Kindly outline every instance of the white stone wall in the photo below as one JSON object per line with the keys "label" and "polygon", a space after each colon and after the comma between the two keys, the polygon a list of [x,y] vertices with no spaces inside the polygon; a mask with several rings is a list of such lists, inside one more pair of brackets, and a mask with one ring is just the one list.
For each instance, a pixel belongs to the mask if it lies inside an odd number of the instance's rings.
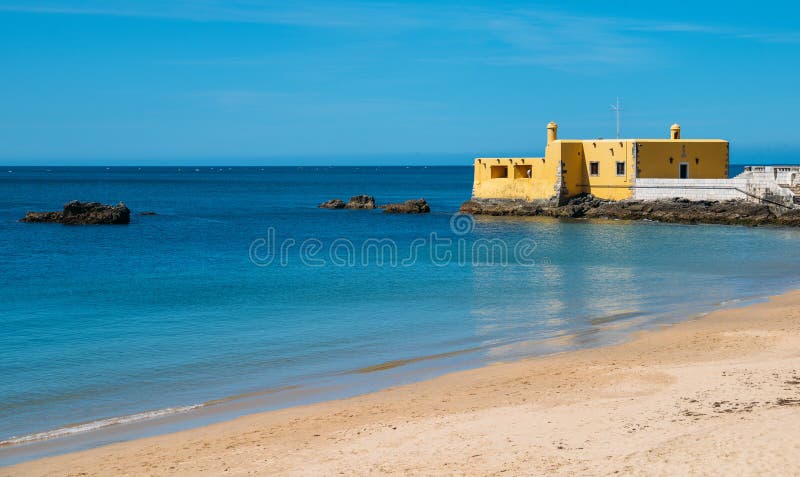
{"label": "white stone wall", "polygon": [[791,186],[800,184],[800,166],[747,166],[744,173],[740,176],[747,176],[760,181],[773,181],[777,183]]}
{"label": "white stone wall", "polygon": [[633,192],[633,198],[641,200],[655,200],[660,199],[683,198],[696,201],[703,200],[715,200],[720,201],[736,199],[751,199],[746,193],[746,186],[736,179],[636,179]]}
{"label": "white stone wall", "polygon": [[720,201],[736,199],[741,199],[750,201],[775,203],[790,207],[797,206],[794,193],[790,189],[779,184],[772,173],[746,172],[734,178],[728,179],[636,179],[633,189],[633,199],[650,200],[680,198],[692,200],[709,200]]}

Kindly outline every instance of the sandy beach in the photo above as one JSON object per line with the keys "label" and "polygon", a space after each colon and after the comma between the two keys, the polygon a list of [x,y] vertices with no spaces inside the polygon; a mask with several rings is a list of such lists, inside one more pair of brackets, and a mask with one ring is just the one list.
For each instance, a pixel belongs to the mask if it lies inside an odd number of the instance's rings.
{"label": "sandy beach", "polygon": [[206,427],[106,446],[87,451],[42,459],[0,469],[2,476],[219,475],[356,475],[373,474],[502,475],[799,475],[800,465],[800,292],[792,292],[759,304],[712,313],[702,318],[639,334],[625,344],[489,366],[353,398],[247,416]]}

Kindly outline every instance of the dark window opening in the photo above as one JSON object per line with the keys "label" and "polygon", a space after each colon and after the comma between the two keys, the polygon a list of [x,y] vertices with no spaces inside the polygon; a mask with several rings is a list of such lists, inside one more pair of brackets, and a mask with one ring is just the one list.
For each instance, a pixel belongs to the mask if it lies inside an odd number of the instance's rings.
{"label": "dark window opening", "polygon": [[507,178],[508,176],[508,167],[506,166],[491,166],[491,177],[492,179],[501,178]]}
{"label": "dark window opening", "polygon": [[625,163],[623,162],[617,162],[616,165],[616,174],[619,176],[624,176],[625,174]]}
{"label": "dark window opening", "polygon": [[590,175],[593,176],[598,176],[599,174],[599,162],[590,162]]}
{"label": "dark window opening", "polygon": [[532,165],[514,165],[514,179],[525,178],[532,178]]}
{"label": "dark window opening", "polygon": [[688,164],[686,163],[681,163],[679,166],[679,178],[682,179],[687,179],[688,177]]}

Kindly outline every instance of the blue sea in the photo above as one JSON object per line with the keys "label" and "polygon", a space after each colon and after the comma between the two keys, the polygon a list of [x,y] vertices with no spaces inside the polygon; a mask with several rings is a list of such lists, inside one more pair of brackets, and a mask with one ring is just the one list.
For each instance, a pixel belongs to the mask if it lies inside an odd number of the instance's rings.
{"label": "blue sea", "polygon": [[[800,286],[800,230],[768,227],[694,226],[639,222],[457,216],[459,205],[471,196],[471,167],[364,167],[113,167],[81,168],[5,167],[0,174],[0,464],[216,421],[247,413],[351,395],[488,363],[617,342],[640,330],[691,318],[712,310],[779,293]],[[133,212],[129,226],[71,226],[18,223],[26,211],[57,210],[71,199],[116,203],[123,200]],[[425,197],[433,210],[429,215],[389,215],[377,210],[325,210],[315,207],[322,201],[368,193],[382,203]]]}

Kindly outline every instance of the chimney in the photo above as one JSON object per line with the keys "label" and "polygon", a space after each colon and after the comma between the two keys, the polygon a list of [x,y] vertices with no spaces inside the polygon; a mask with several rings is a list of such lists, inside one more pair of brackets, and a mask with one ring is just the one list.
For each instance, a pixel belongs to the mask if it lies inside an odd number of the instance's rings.
{"label": "chimney", "polygon": [[676,123],[671,126],[670,131],[670,139],[675,140],[679,140],[681,137],[681,129],[680,125]]}
{"label": "chimney", "polygon": [[557,133],[558,125],[554,122],[550,122],[547,126],[547,142],[548,146],[551,142],[557,140]]}

